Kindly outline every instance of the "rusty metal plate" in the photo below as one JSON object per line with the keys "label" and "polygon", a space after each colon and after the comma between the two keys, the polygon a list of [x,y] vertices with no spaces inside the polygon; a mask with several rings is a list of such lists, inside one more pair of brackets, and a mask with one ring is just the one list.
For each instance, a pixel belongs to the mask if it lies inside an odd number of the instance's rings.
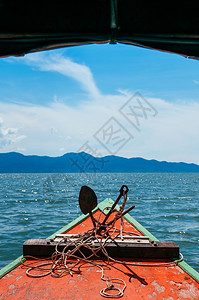
{"label": "rusty metal plate", "polygon": [[97,205],[97,197],[95,193],[92,189],[87,186],[82,186],[79,195],[79,202],[80,208],[83,214],[86,214],[91,212]]}

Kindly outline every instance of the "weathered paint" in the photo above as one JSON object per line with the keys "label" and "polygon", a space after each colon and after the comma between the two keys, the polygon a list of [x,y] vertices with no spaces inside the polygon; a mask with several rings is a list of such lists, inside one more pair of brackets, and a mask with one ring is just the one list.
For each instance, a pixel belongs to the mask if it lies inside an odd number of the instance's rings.
{"label": "weathered paint", "polygon": [[[74,276],[67,275],[60,278],[54,278],[50,276],[42,278],[31,278],[25,275],[26,269],[22,266],[18,266],[3,277],[0,281],[0,299],[78,299],[103,299],[100,295],[100,290],[106,287],[106,282],[101,280],[101,273],[99,268],[89,265],[85,265],[82,269],[82,273]],[[124,280],[128,287],[125,289],[123,299],[199,299],[199,283],[195,280],[178,266],[153,266],[153,262],[165,262],[162,260],[146,260],[142,263],[148,263],[149,266],[129,266],[128,270],[124,265],[113,262],[110,270],[106,269],[104,275],[113,278],[118,278]],[[77,223],[73,222],[63,228],[59,232],[63,233],[67,232],[74,233],[78,233],[86,231],[92,226],[91,220],[87,216],[78,218]],[[128,221],[133,221],[130,216],[126,216],[126,220],[124,220],[124,230],[142,235],[146,233],[143,227],[138,222],[136,227]],[[105,204],[109,203],[111,206],[111,201],[107,199],[106,203],[98,206],[98,210],[94,214],[96,218],[99,216],[100,210],[104,208]],[[139,262],[135,259],[132,259],[128,262]],[[116,224],[120,226],[119,219]],[[27,262],[30,263],[29,259]]]}

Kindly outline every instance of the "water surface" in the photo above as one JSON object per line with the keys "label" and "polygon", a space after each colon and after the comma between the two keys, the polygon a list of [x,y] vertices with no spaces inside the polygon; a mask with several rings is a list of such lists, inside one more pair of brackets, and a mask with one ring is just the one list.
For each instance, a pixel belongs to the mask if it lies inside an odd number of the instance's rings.
{"label": "water surface", "polygon": [[87,185],[94,189],[98,197],[98,203],[108,197],[114,200],[117,198],[120,187],[124,184],[128,185],[129,189],[129,198],[126,207],[134,204],[136,207],[130,214],[155,236],[160,240],[174,241],[178,243],[186,261],[199,272],[199,174],[173,174],[169,173],[163,174],[152,173],[115,174],[110,173],[106,174],[0,174],[0,241],[1,245],[0,250],[0,269],[22,254],[22,246],[24,241],[31,238],[45,238],[47,237],[77,217],[81,214],[78,204],[78,197],[79,191],[82,185]]}

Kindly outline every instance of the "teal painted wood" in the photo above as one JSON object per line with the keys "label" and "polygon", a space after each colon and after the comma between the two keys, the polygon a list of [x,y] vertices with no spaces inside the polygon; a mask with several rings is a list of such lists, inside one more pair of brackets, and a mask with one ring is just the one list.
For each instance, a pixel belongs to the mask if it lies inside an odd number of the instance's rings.
{"label": "teal painted wood", "polygon": [[189,265],[183,260],[184,261],[179,262],[178,265],[188,274],[194,279],[198,282],[199,282],[199,273]]}
{"label": "teal painted wood", "polygon": [[21,264],[21,260],[25,261],[25,259],[23,259],[23,257],[23,255],[22,255],[16,259],[12,262],[0,270],[0,278],[1,278],[8,273]]}
{"label": "teal painted wood", "polygon": [[[59,230],[48,237],[48,239],[56,237],[55,236],[55,235],[71,229],[73,227],[77,225],[83,221],[90,216],[89,215],[89,214],[85,215],[82,215],[77,218]],[[6,266],[0,270],[0,278],[1,278],[14,269],[21,264],[21,260],[23,257],[23,255],[22,255]],[[103,210],[103,208],[107,205],[101,204],[102,202],[93,210],[93,213],[96,212],[99,207],[99,210],[101,206],[102,209],[101,210]],[[103,202],[106,201],[105,199]],[[25,260],[26,259],[22,260],[25,261]]]}
{"label": "teal painted wood", "polygon": [[[143,235],[148,236],[151,240],[158,241],[158,239],[154,236],[145,228],[137,221],[131,216],[127,213],[124,217],[124,219],[135,226],[137,230],[141,232]],[[56,234],[58,234],[68,230],[79,224],[87,218],[89,217],[89,214],[85,215],[82,215],[77,218],[47,238],[54,238]],[[22,255],[15,260],[0,270],[0,278],[1,278],[8,273],[18,266],[19,266],[23,257]],[[199,282],[199,273],[190,266],[184,261],[181,262],[177,264],[188,274],[194,279]],[[108,198],[103,201],[99,203],[97,207],[92,211],[95,212],[99,209],[105,213],[106,215],[114,202],[112,199]],[[119,205],[117,205],[115,209],[119,211]]]}
{"label": "teal painted wood", "polygon": [[[50,236],[47,238],[49,239],[53,238],[57,235],[55,234],[59,234],[71,229],[75,226],[79,224],[85,220],[85,219],[89,217],[89,214],[83,215],[83,214],[65,226],[61,228],[61,229],[54,233]],[[102,211],[106,214],[108,213],[109,209],[106,209],[107,207],[112,206],[113,200],[112,200],[108,198],[106,199],[97,205],[97,207],[91,212],[95,213],[99,208]]]}
{"label": "teal painted wood", "polygon": [[135,226],[137,230],[141,232],[144,236],[148,236],[150,240],[158,241],[158,239],[153,235],[145,228],[137,221],[131,216],[128,214],[127,213],[124,217],[124,219],[128,220],[127,221]]}
{"label": "teal painted wood", "polygon": [[[141,232],[144,235],[149,237],[149,239],[156,241],[158,241],[158,239],[153,235],[137,221],[131,216],[128,214],[127,213],[124,217],[127,221],[135,226],[137,230]],[[179,266],[189,275],[194,279],[199,282],[199,273],[183,260],[184,261],[179,262],[178,265]],[[106,200],[110,200],[109,203],[114,202],[110,199],[106,199]],[[119,208],[118,204],[116,207],[117,211]],[[101,202],[103,203],[103,208],[105,205],[105,203]]]}
{"label": "teal painted wood", "polygon": [[[48,237],[48,239],[51,239],[55,237],[57,233],[58,234],[62,233],[70,229],[84,221],[87,217],[88,219],[89,214],[86,215],[82,215],[77,218],[65,226],[63,227],[59,230]],[[97,208],[96,209],[97,211]]]}
{"label": "teal painted wood", "polygon": [[[151,240],[158,241],[158,239],[154,236],[146,229],[137,221],[131,216],[128,214],[127,213],[124,217],[128,222],[133,224],[137,229],[139,231],[144,235],[149,237]],[[107,198],[98,205],[98,206],[100,210],[104,210],[107,206],[107,204],[109,208],[113,205],[114,201],[112,199],[108,198]],[[116,205],[115,209],[119,211],[120,206],[118,205]],[[109,209],[104,211],[107,214],[109,210]]]}

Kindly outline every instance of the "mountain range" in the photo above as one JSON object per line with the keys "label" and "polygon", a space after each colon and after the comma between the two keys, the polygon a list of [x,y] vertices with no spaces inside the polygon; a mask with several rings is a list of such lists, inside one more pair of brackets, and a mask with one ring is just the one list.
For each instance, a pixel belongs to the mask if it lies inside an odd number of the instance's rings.
{"label": "mountain range", "polygon": [[149,160],[137,157],[130,158],[126,158],[112,155],[103,157],[95,157],[85,152],[75,153],[68,153],[58,157],[41,156],[33,155],[25,155],[14,152],[8,153],[0,153],[0,173],[98,173],[102,172],[113,173],[147,172],[173,172],[177,173],[190,172],[199,172],[199,165],[191,163],[159,161],[153,159]]}

